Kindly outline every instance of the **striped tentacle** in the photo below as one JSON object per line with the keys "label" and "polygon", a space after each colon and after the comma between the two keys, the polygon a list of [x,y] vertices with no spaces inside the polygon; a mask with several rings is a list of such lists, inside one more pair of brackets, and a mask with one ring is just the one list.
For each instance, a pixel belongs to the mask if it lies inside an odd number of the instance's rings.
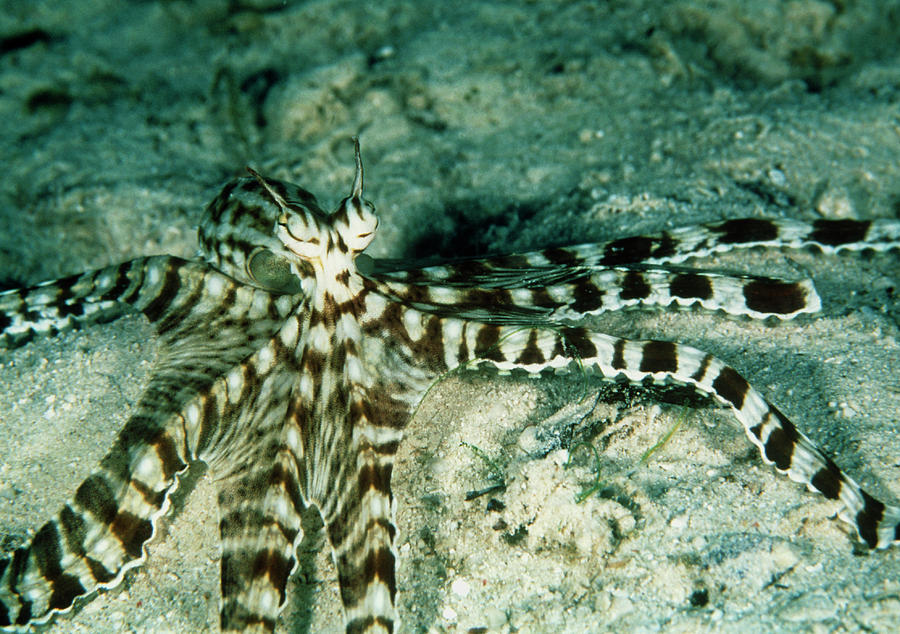
{"label": "striped tentacle", "polygon": [[287,318],[279,331],[260,346],[255,353],[217,372],[218,380],[183,407],[182,423],[191,457],[207,462],[218,487],[222,554],[220,624],[223,631],[272,631],[286,600],[286,581],[296,566],[295,549],[302,537],[300,516],[305,506],[306,474],[297,458],[301,446],[297,427],[283,424],[290,416],[301,382],[297,352],[305,338],[303,322],[295,315]]}
{"label": "striped tentacle", "polygon": [[310,333],[302,358],[303,376],[287,420],[298,429],[298,461],[307,467],[307,474],[302,479],[307,483],[311,502],[319,506],[333,552],[345,614],[347,633],[395,631],[397,617],[394,602],[396,592],[393,512],[395,506],[390,486],[394,458],[415,399],[423,386],[400,373],[382,381],[386,363],[392,363],[384,350],[386,339],[363,337],[356,315],[351,318],[351,306],[336,304],[331,312],[312,311]]}
{"label": "striped tentacle", "polygon": [[[440,333],[432,330],[421,336],[427,350],[412,351],[409,340],[399,339],[404,308],[366,289],[334,288],[336,295],[325,292],[305,314],[304,333],[296,346],[294,371],[297,378],[290,396],[282,437],[298,463],[300,489],[306,500],[320,509],[334,556],[348,632],[392,632],[397,628],[394,537],[394,500],[389,486],[394,458],[412,410],[435,375],[446,367],[431,369],[434,346],[440,339]],[[229,445],[229,460],[234,456],[234,447]],[[437,324],[440,318],[427,316]]]}
{"label": "striped tentacle", "polygon": [[743,218],[680,228],[656,235],[629,237],[605,243],[601,252],[586,245],[574,249],[575,258],[584,259],[587,266],[606,266],[636,262],[648,264],[677,263],[692,257],[700,257],[739,248],[813,248],[829,254],[845,251],[886,251],[900,248],[900,221],[892,219],[858,220],[818,220],[810,222],[784,219]]}
{"label": "striped tentacle", "polygon": [[[468,362],[485,362],[503,371],[519,369],[536,375],[544,370],[568,367],[576,358],[581,367],[612,380],[625,380],[637,384],[650,382],[688,385],[730,407],[752,441],[760,450],[763,460],[794,480],[843,504],[842,517],[854,527],[860,539],[872,548],[883,548],[900,543],[900,507],[887,505],[875,499],[844,473],[736,371],[721,361],[695,348],[664,341],[630,341],[576,327],[548,329],[480,324],[444,318],[441,325],[445,363],[450,368]],[[428,315],[419,315],[419,328],[430,320]],[[404,321],[408,324],[414,321],[409,315]]]}
{"label": "striped tentacle", "polygon": [[390,487],[390,481],[397,445],[396,441],[378,442],[379,437],[389,435],[362,420],[357,421],[353,464],[349,465],[344,479],[338,481],[328,503],[323,504],[322,511],[338,574],[341,597],[345,612],[346,632],[355,634],[366,632],[393,632],[397,619],[394,603],[396,594],[395,568],[396,556],[393,546],[396,531],[393,520],[395,505]]}
{"label": "striped tentacle", "polygon": [[738,248],[766,247],[775,248],[815,248],[829,254],[844,251],[884,251],[900,249],[900,220],[884,219],[862,221],[850,220],[819,220],[810,222],[781,219],[744,218],[681,228],[655,234],[622,238],[606,242],[591,243],[477,260],[465,259],[434,266],[398,270],[401,261],[375,261],[373,275],[379,279],[422,285],[481,286],[492,288],[511,288],[532,285],[546,285],[564,281],[577,269],[593,269],[634,264],[646,266],[678,263],[694,257],[701,257]]}
{"label": "striped tentacle", "polygon": [[[69,610],[75,599],[97,589],[117,586],[126,571],[142,562],[144,555],[143,546],[153,535],[157,520],[168,509],[168,496],[177,486],[177,476],[190,464],[201,433],[182,417],[181,411],[200,411],[190,402],[204,399],[216,378],[246,356],[271,334],[279,313],[289,310],[292,299],[276,298],[260,290],[237,285],[222,275],[173,258],[152,258],[142,261],[144,269],[122,266],[121,284],[115,285],[118,301],[130,303],[143,312],[161,335],[158,366],[138,405],[97,470],[85,480],[55,518],[41,527],[30,543],[0,561],[0,624],[43,623],[55,612]],[[108,275],[102,272],[93,279],[99,285]]]}
{"label": "striped tentacle", "polygon": [[183,260],[166,256],[133,259],[120,265],[42,283],[29,288],[0,292],[0,346],[11,348],[23,345],[37,335],[52,335],[94,323],[102,323],[116,318],[128,311],[128,299],[140,296],[145,283],[145,272],[151,268],[177,267],[184,264]]}
{"label": "striped tentacle", "polygon": [[343,471],[342,486],[335,486],[330,497],[322,505],[322,511],[338,571],[342,602],[345,609],[346,631],[351,634],[393,632],[398,623],[394,604],[396,595],[395,564],[397,556],[393,546],[396,530],[394,523],[395,504],[390,485],[394,460],[404,428],[410,417],[413,390],[397,383],[389,385],[379,382],[370,388],[358,387],[352,391],[349,416],[352,432],[350,456],[353,462]]}
{"label": "striped tentacle", "polygon": [[238,309],[248,306],[254,309],[253,318],[245,317],[244,321],[258,329],[276,330],[276,320],[285,316],[299,300],[296,296],[274,295],[250,287],[242,288],[225,275],[211,270],[205,265],[170,256],[154,256],[141,258],[103,269],[40,284],[30,288],[0,293],[0,347],[12,348],[25,344],[37,335],[51,336],[65,331],[112,320],[135,308],[146,314],[159,334],[169,334],[169,339],[174,341],[198,324],[221,318],[227,312],[239,319]]}
{"label": "striped tentacle", "polygon": [[165,513],[169,505],[168,498],[177,485],[177,476],[187,468],[190,459],[186,452],[184,429],[177,411],[178,395],[173,395],[171,387],[179,382],[179,375],[163,374],[152,381],[110,452],[102,459],[99,467],[78,488],[74,496],[53,519],[39,529],[29,544],[16,550],[11,557],[0,560],[0,624],[24,624],[45,622],[54,612],[68,610],[76,599],[99,588],[110,588],[118,584],[127,570],[141,563],[144,558],[144,544],[152,538],[158,518]]}
{"label": "striped tentacle", "polygon": [[636,308],[676,306],[682,308],[697,306],[709,311],[720,311],[730,315],[764,319],[768,318],[791,319],[800,314],[817,312],[821,307],[821,302],[811,280],[790,281],[756,276],[736,276],[690,272],[680,272],[652,269],[644,271],[618,268],[592,274],[584,280],[568,284],[548,287],[546,291],[552,300],[561,302],[551,315],[554,322],[576,321],[588,315],[597,315],[603,312]]}
{"label": "striped tentacle", "polygon": [[800,314],[817,312],[822,305],[811,280],[790,281],[754,276],[740,276],[654,269],[643,270],[617,267],[598,270],[582,269],[565,282],[548,286],[504,288],[465,288],[453,286],[421,286],[392,281],[374,282],[378,292],[394,300],[425,312],[490,323],[525,324],[572,322],[591,315],[626,309],[676,306],[682,308],[696,306],[706,310],[761,319],[772,317],[790,319]]}
{"label": "striped tentacle", "polygon": [[258,461],[249,462],[242,468],[217,481],[220,532],[222,552],[221,569],[221,596],[220,624],[223,632],[270,632],[274,630],[278,615],[286,603],[286,583],[297,564],[296,547],[302,539],[301,515],[305,507],[300,490],[297,465],[290,450],[282,444],[274,444],[258,455]]}

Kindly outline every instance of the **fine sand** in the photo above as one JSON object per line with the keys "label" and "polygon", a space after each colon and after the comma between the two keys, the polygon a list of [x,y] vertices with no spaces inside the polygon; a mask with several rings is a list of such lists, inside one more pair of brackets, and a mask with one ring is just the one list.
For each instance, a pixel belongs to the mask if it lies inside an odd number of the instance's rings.
{"label": "fine sand", "polygon": [[[725,218],[749,216],[808,219],[897,217],[900,212],[900,2],[499,2],[461,3],[313,1],[78,2],[5,2],[0,17],[0,283],[11,288],[159,252],[193,257],[202,207],[244,166],[305,186],[329,208],[348,192],[353,179],[352,134],[361,136],[367,194],[382,221],[370,255],[397,257],[472,255],[598,240]],[[871,553],[856,545],[834,504],[767,468],[729,412],[705,404],[687,409],[642,391],[617,389],[582,374],[527,380],[472,371],[447,377],[427,398],[410,425],[392,476],[397,508],[401,632],[782,632],[895,631],[900,625],[900,548]],[[618,335],[688,342],[731,363],[870,492],[896,504],[900,495],[900,258],[896,255],[831,257],[792,252],[732,252],[691,266],[813,279],[823,298],[823,313],[782,324],[765,324],[701,313],[630,313],[597,319],[591,326]],[[109,448],[152,371],[156,342],[148,325],[137,316],[0,353],[0,551],[17,547],[51,517]],[[49,632],[218,631],[219,560],[214,481],[198,469],[182,485],[143,566],[127,574],[124,583],[52,622]],[[291,579],[280,631],[341,632],[336,576],[323,534],[309,517],[302,569]],[[640,457],[680,422],[671,439],[644,462]],[[467,502],[466,491],[489,488],[501,479],[506,486]],[[598,478],[600,491],[577,503],[576,496]]]}

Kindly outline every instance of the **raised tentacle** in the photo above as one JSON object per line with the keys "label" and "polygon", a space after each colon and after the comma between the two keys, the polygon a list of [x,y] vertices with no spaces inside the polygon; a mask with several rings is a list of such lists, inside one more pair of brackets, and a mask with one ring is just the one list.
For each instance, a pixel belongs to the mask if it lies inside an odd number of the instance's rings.
{"label": "raised tentacle", "polygon": [[439,285],[496,288],[514,288],[555,284],[567,281],[582,271],[626,265],[656,266],[680,263],[690,258],[701,257],[739,248],[767,247],[774,248],[815,248],[827,253],[868,250],[884,251],[900,249],[900,220],[880,219],[868,221],[844,220],[819,220],[810,222],[782,219],[744,218],[680,228],[651,235],[626,237],[605,242],[591,243],[481,259],[462,259],[431,266],[422,266],[400,260],[374,260],[370,274],[374,279],[420,285]]}

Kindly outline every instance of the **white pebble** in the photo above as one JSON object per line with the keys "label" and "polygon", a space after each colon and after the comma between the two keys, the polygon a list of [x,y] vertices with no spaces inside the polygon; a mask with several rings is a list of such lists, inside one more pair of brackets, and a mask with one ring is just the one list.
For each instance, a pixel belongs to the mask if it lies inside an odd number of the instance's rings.
{"label": "white pebble", "polygon": [[462,579],[457,579],[452,582],[451,587],[451,591],[456,595],[462,598],[466,597],[469,593],[471,589],[469,583]]}

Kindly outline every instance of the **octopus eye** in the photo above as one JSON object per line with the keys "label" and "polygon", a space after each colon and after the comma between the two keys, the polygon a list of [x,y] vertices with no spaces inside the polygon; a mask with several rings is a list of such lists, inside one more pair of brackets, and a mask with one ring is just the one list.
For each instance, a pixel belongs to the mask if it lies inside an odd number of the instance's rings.
{"label": "octopus eye", "polygon": [[281,294],[297,294],[302,292],[301,279],[292,271],[288,260],[266,249],[259,248],[250,255],[247,261],[247,272],[251,279],[264,289]]}

